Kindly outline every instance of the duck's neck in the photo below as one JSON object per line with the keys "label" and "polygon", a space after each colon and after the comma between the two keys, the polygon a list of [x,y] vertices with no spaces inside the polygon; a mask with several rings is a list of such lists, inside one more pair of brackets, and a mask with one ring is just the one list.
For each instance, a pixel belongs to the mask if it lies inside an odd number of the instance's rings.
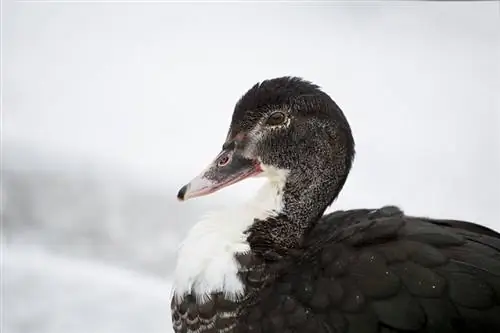
{"label": "duck's neck", "polygon": [[306,228],[315,224],[330,204],[335,200],[342,188],[346,180],[347,173],[336,173],[329,175],[323,173],[319,170],[302,171],[300,172],[290,173],[284,186],[283,203],[283,214],[287,216],[290,221],[301,226],[306,229]]}
{"label": "duck's neck", "polygon": [[308,170],[288,173],[285,181],[281,187],[283,190],[281,199],[282,205],[278,215],[273,215],[263,219],[258,219],[250,226],[248,240],[253,252],[267,259],[274,260],[283,258],[298,248],[303,244],[304,237],[320,218],[326,209],[338,195],[346,180],[346,173],[335,173],[330,176],[317,170]]}

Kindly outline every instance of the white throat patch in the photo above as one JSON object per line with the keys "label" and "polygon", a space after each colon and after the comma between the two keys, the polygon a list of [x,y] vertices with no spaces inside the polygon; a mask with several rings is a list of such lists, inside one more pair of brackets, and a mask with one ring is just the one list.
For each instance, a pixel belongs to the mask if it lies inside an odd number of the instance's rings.
{"label": "white throat patch", "polygon": [[255,219],[263,219],[281,212],[283,203],[282,194],[287,172],[283,170],[262,166],[263,171],[262,175],[270,180],[258,191],[254,199],[243,205],[208,214],[199,222],[192,227],[179,248],[173,287],[173,296],[181,298],[187,293],[191,293],[202,302],[211,292],[224,292],[227,298],[234,300],[243,295],[244,291],[244,286],[237,275],[239,267],[235,258],[236,254],[249,252],[250,248],[246,240],[245,230],[252,225]]}

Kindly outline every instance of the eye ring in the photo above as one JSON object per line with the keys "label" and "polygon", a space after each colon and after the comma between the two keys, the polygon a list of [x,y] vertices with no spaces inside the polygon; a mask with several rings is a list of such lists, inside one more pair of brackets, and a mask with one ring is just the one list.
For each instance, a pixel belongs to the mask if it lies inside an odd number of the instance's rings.
{"label": "eye ring", "polygon": [[275,126],[283,124],[287,119],[287,117],[285,113],[281,111],[275,111],[277,112],[273,112],[267,119],[266,124],[271,126]]}

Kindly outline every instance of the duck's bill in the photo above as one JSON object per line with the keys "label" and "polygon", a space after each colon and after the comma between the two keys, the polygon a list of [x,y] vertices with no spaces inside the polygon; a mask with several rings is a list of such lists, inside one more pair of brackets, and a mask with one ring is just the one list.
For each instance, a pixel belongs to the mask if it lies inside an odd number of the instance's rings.
{"label": "duck's bill", "polygon": [[262,172],[259,161],[245,158],[230,151],[222,151],[217,157],[206,169],[179,190],[177,196],[178,200],[183,201],[193,198],[207,195],[215,192],[221,189],[236,183],[244,179],[258,175]]}

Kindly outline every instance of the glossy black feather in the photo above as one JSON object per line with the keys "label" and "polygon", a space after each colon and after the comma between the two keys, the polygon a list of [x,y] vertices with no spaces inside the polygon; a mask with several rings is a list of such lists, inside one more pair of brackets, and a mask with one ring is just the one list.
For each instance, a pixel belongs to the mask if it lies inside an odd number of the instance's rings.
{"label": "glossy black feather", "polygon": [[[360,210],[348,212],[337,212],[324,217],[308,237],[301,257],[295,258],[276,278],[276,283],[289,284],[289,291],[285,294],[274,289],[274,284],[268,285],[272,292],[266,291],[267,298],[256,297],[262,304],[272,298],[289,298],[293,300],[296,308],[287,312],[300,314],[299,318],[285,320],[284,326],[292,331],[311,331],[313,326],[317,332],[379,332],[383,327],[398,332],[412,331],[417,332],[474,332],[481,327],[481,332],[497,332],[500,328],[500,304],[498,300],[500,272],[500,250],[496,247],[500,236],[491,230],[457,221],[444,223],[440,221],[406,216],[394,208],[387,208],[380,210]],[[260,324],[244,325],[265,332],[280,332],[266,326],[266,321],[273,318],[262,317]],[[277,308],[269,312],[282,312],[283,303],[277,303]],[[328,301],[322,295],[328,295]]]}
{"label": "glossy black feather", "polygon": [[[221,295],[214,295],[216,300],[208,306],[210,310],[205,317],[216,318],[216,313],[228,311],[236,315],[230,319],[213,319],[203,332],[224,332],[226,328],[233,327],[227,332],[252,332],[273,333],[292,332],[331,333],[406,332],[500,332],[500,235],[492,230],[465,222],[436,220],[407,216],[394,206],[376,210],[340,211],[324,216],[308,234],[303,246],[288,257],[276,262],[265,262],[250,254],[239,259],[245,268],[241,275],[248,287],[246,298],[234,303],[225,301]],[[189,332],[200,327],[180,320],[176,332]],[[183,316],[182,306],[173,304],[174,319]],[[202,319],[202,308],[190,299],[191,305]]]}

